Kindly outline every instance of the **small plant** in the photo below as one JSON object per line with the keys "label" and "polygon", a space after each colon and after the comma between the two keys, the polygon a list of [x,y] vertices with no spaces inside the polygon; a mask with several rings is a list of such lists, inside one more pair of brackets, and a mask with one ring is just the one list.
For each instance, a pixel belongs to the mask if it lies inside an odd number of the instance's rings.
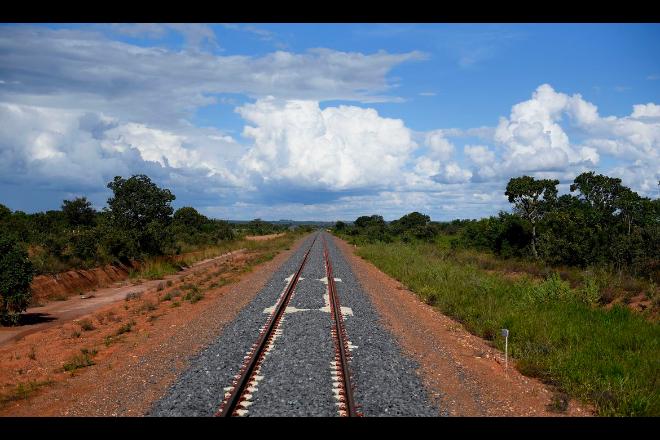
{"label": "small plant", "polygon": [[581,300],[585,303],[591,306],[594,306],[598,304],[601,298],[600,291],[600,287],[598,281],[592,276],[590,276],[585,279],[582,288],[578,292]]}
{"label": "small plant", "polygon": [[188,299],[192,305],[204,298],[204,295],[200,292],[196,292],[191,294],[190,293],[186,296],[190,296]]}
{"label": "small plant", "polygon": [[131,332],[132,328],[136,324],[135,321],[131,320],[131,321],[123,325],[117,330],[116,335],[121,335],[125,333]]}
{"label": "small plant", "polygon": [[187,283],[181,286],[181,288],[185,290],[190,290],[196,288],[196,286],[190,283]]}
{"label": "small plant", "polygon": [[170,301],[172,298],[172,294],[170,293],[165,294],[162,298],[161,301]]}
{"label": "small plant", "polygon": [[180,307],[181,303],[178,301],[174,301],[176,302],[172,303],[171,307],[173,308]]}
{"label": "small plant", "polygon": [[143,313],[153,311],[157,308],[155,304],[151,301],[144,301],[139,309],[139,312]]}
{"label": "small plant", "polygon": [[164,290],[165,284],[162,282],[160,282],[157,287],[157,291],[161,291]]}
{"label": "small plant", "polygon": [[167,280],[166,285],[167,287],[171,287],[173,284],[172,280]]}
{"label": "small plant", "polygon": [[89,319],[85,319],[81,321],[80,320],[79,325],[80,325],[82,330],[86,331],[90,331],[95,329],[94,325],[92,323]]}
{"label": "small plant", "polygon": [[156,320],[161,316],[159,315],[150,315],[147,320],[147,322],[151,322],[150,323]]}
{"label": "small plant", "polygon": [[89,350],[85,348],[81,349],[81,353],[76,355],[63,365],[63,369],[68,372],[72,372],[78,369],[84,368],[95,364],[91,357],[97,354],[97,349]]}
{"label": "small plant", "polygon": [[569,404],[569,397],[566,393],[560,392],[556,392],[552,397],[551,403],[547,407],[549,411],[562,413],[567,411]]}
{"label": "small plant", "polygon": [[78,330],[74,330],[73,332],[72,330],[71,337],[74,338],[79,338],[81,336],[81,332],[77,331]]}
{"label": "small plant", "polygon": [[36,350],[34,346],[32,346],[29,353],[28,354],[28,358],[32,360],[36,360]]}
{"label": "small plant", "polygon": [[0,395],[0,406],[13,401],[21,400],[26,399],[40,388],[49,385],[53,383],[50,379],[45,381],[30,381],[25,383],[21,383],[17,384],[13,391],[7,394]]}
{"label": "small plant", "polygon": [[142,292],[128,292],[130,293],[126,294],[125,300],[128,301],[134,300],[138,299],[142,297]]}

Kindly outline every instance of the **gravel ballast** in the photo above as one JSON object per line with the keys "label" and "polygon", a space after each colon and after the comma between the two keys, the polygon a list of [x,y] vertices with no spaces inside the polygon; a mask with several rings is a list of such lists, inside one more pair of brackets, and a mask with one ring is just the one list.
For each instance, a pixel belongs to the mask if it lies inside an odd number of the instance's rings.
{"label": "gravel ballast", "polygon": [[440,411],[431,404],[422,383],[416,374],[417,365],[402,354],[391,334],[380,323],[376,312],[329,233],[321,232],[310,235],[289,259],[282,265],[250,304],[241,311],[233,322],[225,327],[218,338],[189,362],[190,367],[182,373],[150,411],[151,416],[212,416],[219,409],[226,388],[240,369],[246,353],[258,337],[259,330],[269,317],[264,309],[274,306],[289,277],[297,270],[304,254],[316,237],[307,262],[280,326],[281,333],[263,362],[260,373],[263,377],[252,396],[247,416],[338,416],[337,408],[333,394],[330,362],[334,356],[334,345],[330,335],[332,322],[329,312],[323,309],[326,290],[323,254],[323,237],[327,243],[335,278],[342,279],[336,285],[342,307],[350,308],[353,313],[344,315],[344,322],[350,342],[354,345],[350,366],[356,402],[365,416],[423,415],[434,416]]}

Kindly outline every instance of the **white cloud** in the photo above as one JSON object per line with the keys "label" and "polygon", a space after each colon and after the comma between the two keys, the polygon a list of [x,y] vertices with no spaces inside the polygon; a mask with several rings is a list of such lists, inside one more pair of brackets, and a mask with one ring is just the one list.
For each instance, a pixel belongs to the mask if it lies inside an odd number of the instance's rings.
{"label": "white cloud", "polygon": [[243,135],[253,140],[254,145],[241,161],[244,168],[266,183],[280,182],[301,187],[323,188],[331,191],[368,187],[387,187],[401,180],[402,169],[410,153],[416,146],[411,137],[410,131],[401,120],[380,117],[375,110],[349,106],[329,107],[321,111],[318,102],[293,100],[283,101],[270,97],[241,107],[236,110],[250,125],[246,126]]}
{"label": "white cloud", "polygon": [[632,118],[660,118],[660,105],[652,103],[646,104],[633,105],[633,112],[631,115]]}
{"label": "white cloud", "polygon": [[[0,103],[0,152],[2,181],[15,183],[28,180],[33,184],[64,188],[72,186],[102,190],[107,182],[117,175],[146,172],[162,179],[176,178],[176,173],[184,175],[194,172],[198,177],[219,187],[237,185],[241,183],[229,170],[221,152],[238,148],[234,140],[216,130],[198,131],[190,135],[185,132],[175,133],[149,127],[143,124],[125,123],[103,115],[76,110],[69,110],[4,103]],[[213,148],[215,154],[207,154]]]}
{"label": "white cloud", "polygon": [[[336,99],[366,102],[392,101],[400,98],[386,95],[392,87],[387,78],[392,68],[405,62],[424,59],[424,55],[419,52],[392,54],[383,51],[367,54],[318,48],[301,53],[277,51],[260,56],[230,55],[226,56],[186,49],[178,51],[156,47],[143,47],[109,39],[100,32],[89,30],[57,30],[26,26],[0,28],[0,76],[5,82],[0,89],[0,100],[29,105],[84,109],[135,122],[170,127],[191,116],[198,107],[217,103],[216,93],[244,94],[257,98],[272,95],[285,99],[326,100]],[[172,26],[189,35],[194,44],[213,42],[213,31],[203,26],[183,24]],[[143,28],[139,25],[124,25],[125,32],[144,32],[158,35],[159,25]]]}
{"label": "white cloud", "polygon": [[441,169],[441,165],[440,162],[431,159],[423,156],[418,158],[415,164],[415,168],[414,169],[417,174],[424,177],[431,177],[440,173]]}
{"label": "white cloud", "polygon": [[435,130],[426,134],[425,143],[429,150],[429,156],[442,161],[448,160],[453,156],[455,149],[454,145],[446,139],[442,130]]}
{"label": "white cloud", "polygon": [[486,146],[480,145],[464,145],[464,151],[470,160],[472,162],[477,165],[490,165],[494,163],[495,159],[495,153]]}
{"label": "white cloud", "polygon": [[[601,158],[599,152],[621,157],[627,155],[657,159],[660,136],[660,125],[650,120],[657,115],[657,106],[653,103],[635,106],[631,117],[621,118],[600,116],[595,105],[584,100],[581,95],[577,94],[571,96],[556,92],[549,84],[543,84],[534,93],[532,99],[515,105],[509,118],[501,118],[494,139],[505,148],[502,165],[507,173],[560,171],[583,166],[596,166]],[[561,124],[563,115],[568,115],[576,128],[580,130],[584,138],[581,146],[572,144]]]}
{"label": "white cloud", "polygon": [[456,183],[464,183],[469,182],[473,175],[471,171],[463,168],[456,162],[451,162],[443,166],[440,173],[434,177],[434,180],[441,183],[447,183],[451,184]]}

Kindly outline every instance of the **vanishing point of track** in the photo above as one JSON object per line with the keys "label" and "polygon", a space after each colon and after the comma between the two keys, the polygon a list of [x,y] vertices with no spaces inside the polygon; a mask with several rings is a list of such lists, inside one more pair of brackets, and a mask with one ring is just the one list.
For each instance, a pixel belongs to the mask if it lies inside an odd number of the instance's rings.
{"label": "vanishing point of track", "polygon": [[[245,415],[250,404],[250,398],[262,376],[259,375],[262,363],[270,350],[275,339],[282,334],[279,326],[308,258],[310,252],[316,241],[317,234],[305,254],[299,267],[278,299],[277,305],[265,324],[260,330],[259,336],[246,355],[243,365],[229,387],[225,388],[225,397],[215,416],[228,417]],[[332,334],[335,350],[332,378],[333,382],[333,389],[337,403],[339,415],[352,417],[361,415],[356,408],[348,363],[350,359],[350,353],[348,339],[343,322],[343,317],[335,285],[330,258],[325,238],[323,238],[324,258],[332,323]]]}

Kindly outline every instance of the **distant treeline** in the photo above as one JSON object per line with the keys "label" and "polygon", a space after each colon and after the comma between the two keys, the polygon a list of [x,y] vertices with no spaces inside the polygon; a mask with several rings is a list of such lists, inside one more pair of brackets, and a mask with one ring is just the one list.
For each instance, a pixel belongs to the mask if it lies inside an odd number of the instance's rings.
{"label": "distant treeline", "polygon": [[160,188],[145,175],[135,175],[127,179],[118,176],[106,186],[114,192],[101,211],[96,211],[85,197],[64,200],[61,209],[31,214],[11,210],[0,203],[0,321],[16,321],[19,312],[25,310],[30,298],[29,285],[34,274],[53,273],[76,268],[88,268],[111,263],[127,263],[153,256],[172,255],[235,239],[247,234],[258,235],[281,232],[288,229],[288,225],[274,225],[259,219],[234,227],[225,221],[207,218],[192,207],[183,207],[175,211],[171,204],[176,197],[170,190]]}
{"label": "distant treeline", "polygon": [[431,222],[429,216],[416,212],[408,214],[397,220],[387,223],[378,215],[358,217],[352,226],[339,221],[334,229],[357,240],[390,242],[396,240],[407,241],[418,240],[433,241],[440,235],[453,235],[452,246],[489,250],[502,257],[534,258],[554,266],[561,265],[581,267],[606,266],[616,270],[623,270],[633,275],[646,277],[660,284],[660,200],[643,197],[621,184],[621,180],[587,171],[576,177],[570,188],[572,193],[557,197],[559,180],[539,179],[527,176],[511,178],[504,193],[513,205],[513,213],[500,212],[499,215],[477,220],[456,220],[449,222]]}

